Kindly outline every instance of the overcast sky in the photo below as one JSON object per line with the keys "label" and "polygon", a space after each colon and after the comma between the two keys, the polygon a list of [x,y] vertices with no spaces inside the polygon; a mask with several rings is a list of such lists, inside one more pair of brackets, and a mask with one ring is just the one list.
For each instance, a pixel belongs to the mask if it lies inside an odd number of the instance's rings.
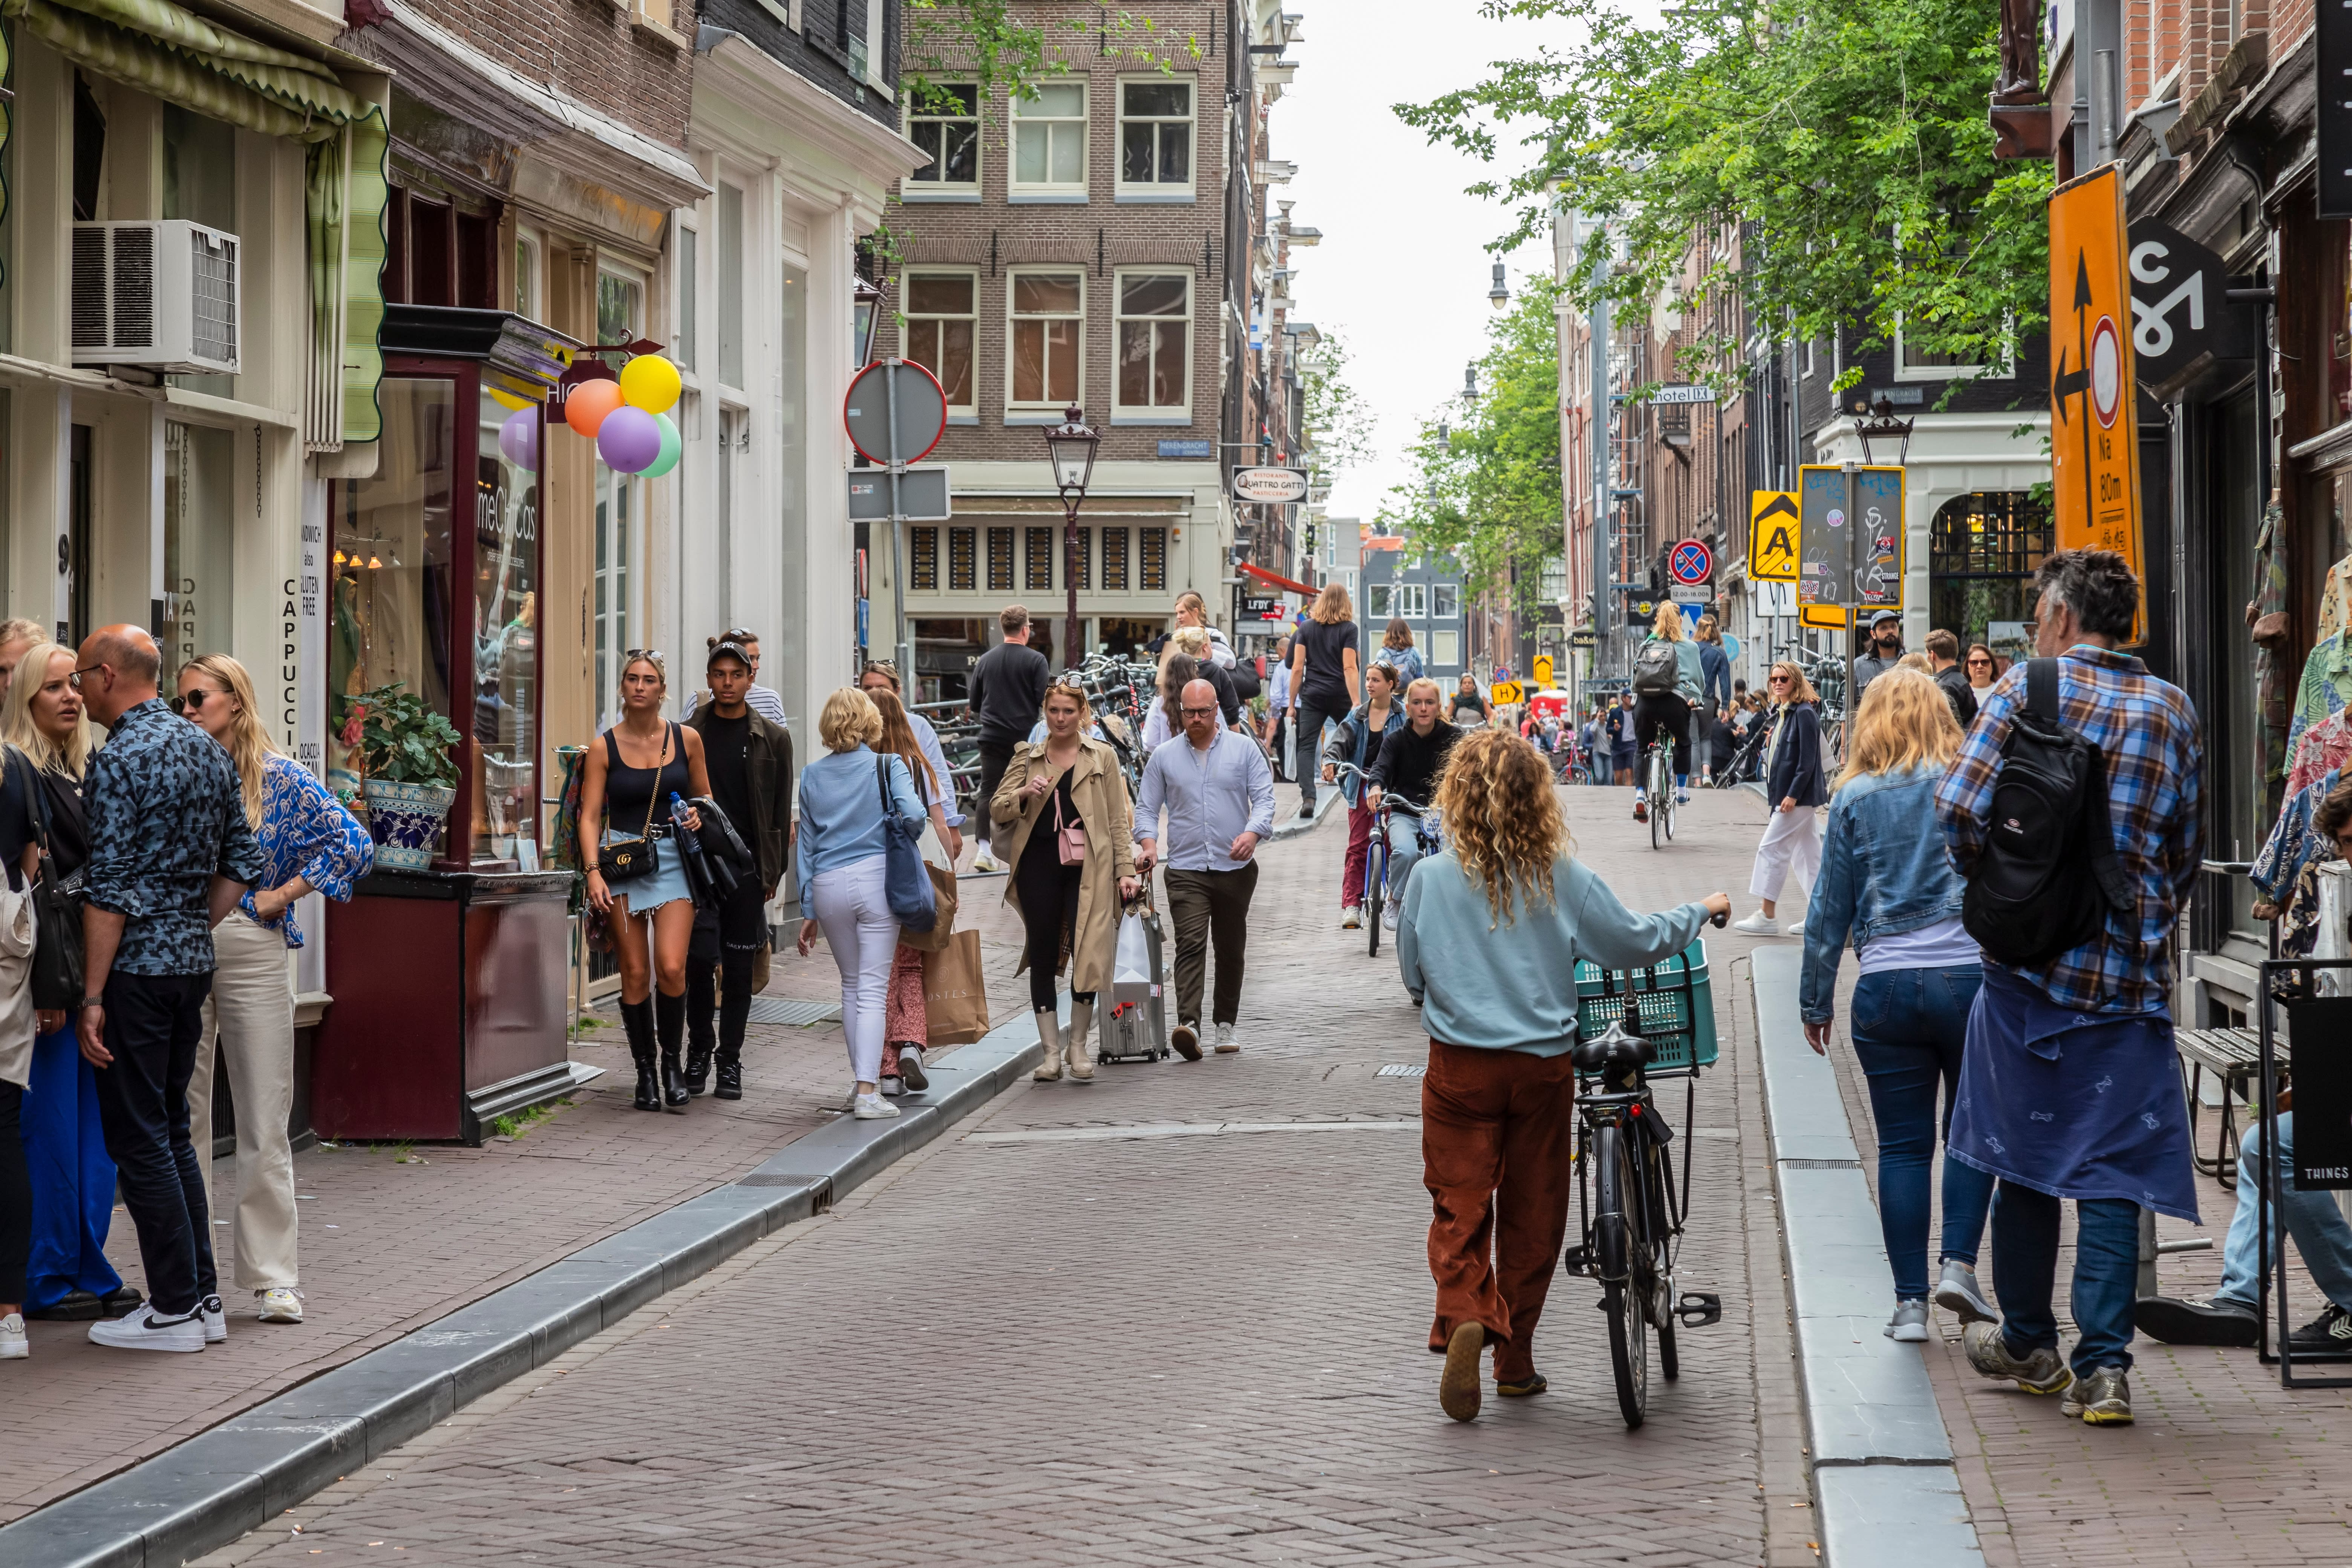
{"label": "overcast sky", "polygon": [[[1422,101],[1483,79],[1491,60],[1528,56],[1560,26],[1484,20],[1474,0],[1349,0],[1321,5],[1299,3],[1305,41],[1289,51],[1301,68],[1271,113],[1271,155],[1298,164],[1298,175],[1276,197],[1295,200],[1294,222],[1323,231],[1318,247],[1294,251],[1296,317],[1345,335],[1353,355],[1351,380],[1377,416],[1376,456],[1370,464],[1340,475],[1330,496],[1329,515],[1373,520],[1389,489],[1410,477],[1403,453],[1421,419],[1461,388],[1464,366],[1484,349],[1492,257],[1484,247],[1513,226],[1506,204],[1464,195],[1486,166],[1426,141],[1391,113],[1397,101]],[[1549,266],[1549,241],[1543,239],[1505,258],[1512,279]]]}

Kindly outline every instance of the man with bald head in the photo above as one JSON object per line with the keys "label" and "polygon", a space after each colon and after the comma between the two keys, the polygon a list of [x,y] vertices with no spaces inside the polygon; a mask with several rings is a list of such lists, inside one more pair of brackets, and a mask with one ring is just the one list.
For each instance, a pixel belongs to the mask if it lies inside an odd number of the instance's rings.
{"label": "man with bald head", "polygon": [[1258,873],[1254,851],[1274,826],[1273,774],[1263,749],[1235,730],[1219,731],[1218,690],[1205,679],[1187,682],[1179,696],[1185,742],[1159,745],[1145,767],[1134,819],[1137,870],[1145,877],[1161,856],[1163,807],[1167,894],[1176,935],[1175,981],[1179,1020],[1171,1042],[1188,1060],[1198,1059],[1201,1008],[1210,942],[1213,938],[1217,974],[1213,1013],[1218,1053],[1238,1051],[1234,1037],[1244,973],[1246,917]]}
{"label": "man with bald head", "polygon": [[103,1132],[139,1241],[149,1301],[122,1320],[92,1323],[91,1342],[114,1348],[194,1352],[227,1337],[215,1266],[204,1177],[194,1152],[187,1096],[215,963],[211,930],[267,869],[246,816],[239,776],[226,752],[194,724],[176,716],[159,698],[160,655],[149,633],[132,625],[100,628],[81,645],[72,679],[90,717],[110,731],[106,744],[91,756],[85,790],[89,852],[84,872],[84,993],[76,1013],[80,1052],[96,1067]]}

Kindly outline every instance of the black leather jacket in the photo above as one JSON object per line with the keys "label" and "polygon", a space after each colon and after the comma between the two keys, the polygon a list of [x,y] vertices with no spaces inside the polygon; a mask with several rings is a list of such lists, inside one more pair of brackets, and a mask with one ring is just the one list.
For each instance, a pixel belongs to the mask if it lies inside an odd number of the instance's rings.
{"label": "black leather jacket", "polygon": [[[793,752],[791,731],[751,710],[747,760],[754,822],[733,825],[753,850],[764,895],[772,899],[788,874],[793,808]],[[702,702],[684,723],[708,737],[709,721],[715,717],[715,703]]]}

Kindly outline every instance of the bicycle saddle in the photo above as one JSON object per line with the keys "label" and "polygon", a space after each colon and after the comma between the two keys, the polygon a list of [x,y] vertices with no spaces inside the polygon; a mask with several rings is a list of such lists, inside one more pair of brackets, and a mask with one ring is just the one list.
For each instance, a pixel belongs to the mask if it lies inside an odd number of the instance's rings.
{"label": "bicycle saddle", "polygon": [[1645,1037],[1626,1032],[1621,1022],[1612,1022],[1601,1035],[1589,1039],[1580,1039],[1570,1053],[1577,1070],[1587,1073],[1600,1072],[1608,1068],[1639,1068],[1648,1066],[1654,1058],[1654,1048]]}

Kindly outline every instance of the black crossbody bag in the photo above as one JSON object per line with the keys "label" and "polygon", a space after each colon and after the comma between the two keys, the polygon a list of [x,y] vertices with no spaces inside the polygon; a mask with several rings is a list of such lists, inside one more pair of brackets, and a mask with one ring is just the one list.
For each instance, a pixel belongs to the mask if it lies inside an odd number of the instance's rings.
{"label": "black crossbody bag", "polygon": [[[657,841],[651,834],[651,821],[659,795],[659,775],[666,766],[670,739],[670,727],[666,725],[663,748],[653,772],[656,779],[648,802],[646,822],[638,837],[614,841],[603,847],[597,867],[608,884],[635,880],[653,875],[658,867]],[[608,741],[614,759],[618,757],[617,744]]]}
{"label": "black crossbody bag", "polygon": [[36,946],[28,977],[32,1003],[37,1010],[73,1010],[84,994],[83,872],[79,868],[68,878],[59,878],[52,859],[47,795],[43,775],[25,752],[12,745],[7,748],[8,765],[24,767],[40,854],[37,879],[31,892],[37,924]]}

